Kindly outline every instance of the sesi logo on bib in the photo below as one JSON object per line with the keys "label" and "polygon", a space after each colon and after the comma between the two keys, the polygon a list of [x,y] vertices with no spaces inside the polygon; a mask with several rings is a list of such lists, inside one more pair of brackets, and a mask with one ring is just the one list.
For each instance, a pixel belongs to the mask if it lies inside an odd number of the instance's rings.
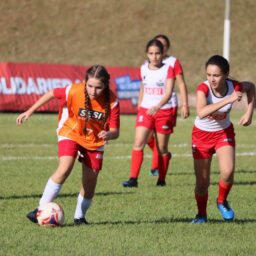
{"label": "sesi logo on bib", "polygon": [[102,120],[104,116],[104,113],[96,111],[83,109],[84,108],[79,108],[78,116],[84,118],[85,118],[85,117],[87,114],[88,112],[89,118],[100,120]]}

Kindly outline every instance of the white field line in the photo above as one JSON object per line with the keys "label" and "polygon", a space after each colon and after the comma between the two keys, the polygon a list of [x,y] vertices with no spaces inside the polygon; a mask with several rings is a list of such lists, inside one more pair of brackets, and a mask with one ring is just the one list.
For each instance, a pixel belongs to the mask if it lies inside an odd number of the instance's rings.
{"label": "white field line", "polygon": [[[0,156],[0,161],[6,161],[25,160],[56,160],[59,158],[52,156],[30,156],[26,157],[20,156],[2,156],[1,158]],[[122,159],[126,160],[127,159],[131,159],[131,157],[130,155],[126,155],[124,156],[106,156],[105,159],[118,160],[122,160]],[[243,152],[241,153],[236,153],[236,156],[256,156],[256,152]],[[178,158],[181,157],[192,157],[192,154],[186,153],[182,154],[172,154],[173,156]],[[146,154],[145,153],[144,158],[150,158],[153,157],[149,154]]]}
{"label": "white field line", "polygon": [[52,147],[57,144],[43,144],[37,143],[39,144],[35,144],[31,143],[33,144],[0,144],[0,148],[27,148],[42,147]]}
{"label": "white field line", "polygon": [[[47,148],[49,147],[53,147],[57,145],[56,143],[50,144],[31,143],[32,144],[0,144],[0,148],[6,148],[4,149],[13,148],[26,148],[43,147]],[[130,147],[132,148],[133,143],[109,143],[111,144],[107,144],[106,147]],[[176,148],[180,148],[191,147],[191,145],[187,143],[175,144],[171,144],[170,142],[170,148],[174,147]],[[240,148],[255,148],[256,150],[256,146],[254,145],[240,144],[235,147]]]}

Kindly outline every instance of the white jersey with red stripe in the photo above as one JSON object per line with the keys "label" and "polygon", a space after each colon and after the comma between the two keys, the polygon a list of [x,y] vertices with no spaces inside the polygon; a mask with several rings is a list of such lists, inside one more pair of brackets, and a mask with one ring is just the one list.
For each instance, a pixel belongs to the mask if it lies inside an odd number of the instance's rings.
{"label": "white jersey with red stripe", "polygon": [[[176,57],[172,56],[169,56],[164,59],[163,58],[163,63],[167,65],[172,67],[173,69],[174,74],[174,78],[176,78],[176,76],[183,73],[183,69],[180,62]],[[170,99],[168,104],[172,106],[170,107],[177,107],[178,105],[178,100],[176,91],[174,86],[173,90],[172,95]],[[146,61],[145,64],[149,62],[147,61]]]}
{"label": "white jersey with red stripe", "polygon": [[[230,113],[232,106],[232,104],[228,104],[206,117],[201,119],[197,116],[195,120],[195,126],[201,130],[206,131],[217,131],[222,130],[228,128],[231,124],[230,117]],[[202,91],[206,96],[207,101],[207,105],[213,104],[218,102],[229,96],[233,93],[234,90],[239,91],[243,90],[242,89],[241,84],[235,81],[230,80],[226,80],[227,91],[225,95],[226,96],[221,97],[215,96],[212,90],[208,81],[206,81],[202,83],[197,87],[197,91]]]}
{"label": "white jersey with red stripe", "polygon": [[[140,106],[144,108],[148,109],[156,105],[160,102],[164,95],[166,90],[166,85],[167,79],[172,78],[174,78],[174,75],[173,68],[165,64],[160,68],[155,70],[149,69],[148,64],[149,63],[146,63],[141,66],[140,73],[142,83],[144,87],[144,89],[143,98]],[[171,103],[169,102],[164,105],[161,109],[167,109],[172,107]]]}

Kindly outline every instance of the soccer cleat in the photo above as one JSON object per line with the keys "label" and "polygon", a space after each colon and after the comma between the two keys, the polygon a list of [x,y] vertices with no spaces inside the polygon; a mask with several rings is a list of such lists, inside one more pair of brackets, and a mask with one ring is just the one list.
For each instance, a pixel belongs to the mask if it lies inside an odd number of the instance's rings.
{"label": "soccer cleat", "polygon": [[37,216],[38,208],[36,208],[36,209],[32,211],[27,214],[27,217],[30,221],[34,223],[38,223]]}
{"label": "soccer cleat", "polygon": [[222,216],[225,221],[232,221],[234,218],[234,214],[235,216],[233,209],[229,206],[228,201],[224,201],[223,203],[218,203],[217,201],[217,207],[219,210]]}
{"label": "soccer cleat", "polygon": [[85,218],[81,218],[77,219],[74,219],[74,225],[78,225],[76,226],[83,225],[88,225],[89,224],[86,220]]}
{"label": "soccer cleat", "polygon": [[158,180],[156,186],[163,186],[161,187],[166,186],[166,184],[165,180],[162,181]]}
{"label": "soccer cleat", "polygon": [[197,214],[194,219],[193,219],[191,223],[194,224],[202,224],[207,222],[207,216],[202,216],[198,214]]}
{"label": "soccer cleat", "polygon": [[123,187],[138,187],[138,185],[137,178],[130,178],[129,180],[122,183]]}
{"label": "soccer cleat", "polygon": [[159,171],[157,170],[159,169],[151,169],[149,174],[151,175],[149,176],[158,176]]}

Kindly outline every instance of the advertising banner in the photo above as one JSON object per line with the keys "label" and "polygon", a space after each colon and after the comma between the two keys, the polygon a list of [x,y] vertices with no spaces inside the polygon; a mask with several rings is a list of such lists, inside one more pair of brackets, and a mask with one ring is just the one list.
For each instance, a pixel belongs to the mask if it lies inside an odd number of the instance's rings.
{"label": "advertising banner", "polygon": [[[27,109],[40,97],[49,90],[54,88],[65,87],[73,83],[80,82],[84,80],[85,73],[89,66],[64,65],[60,64],[45,64],[0,62],[0,111],[6,111],[21,112]],[[122,114],[132,114],[136,113],[137,99],[138,99],[140,83],[139,78],[139,69],[132,67],[106,67],[110,74],[111,78],[111,88],[119,98]],[[58,112],[58,100],[54,100],[37,110],[40,112]]]}

